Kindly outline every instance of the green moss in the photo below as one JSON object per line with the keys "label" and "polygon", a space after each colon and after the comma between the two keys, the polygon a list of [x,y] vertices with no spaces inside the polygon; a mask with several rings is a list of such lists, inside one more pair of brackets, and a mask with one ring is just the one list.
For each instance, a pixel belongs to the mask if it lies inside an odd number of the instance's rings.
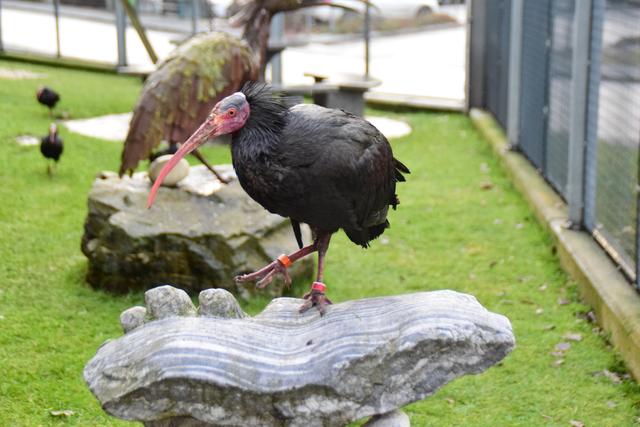
{"label": "green moss", "polygon": [[[390,216],[391,228],[366,251],[353,245],[340,233],[334,238],[328,254],[326,276],[331,298],[337,302],[355,298],[449,288],[474,294],[483,305],[512,319],[518,347],[499,365],[482,374],[455,380],[431,397],[406,407],[414,426],[568,426],[571,419],[580,420],[588,426],[637,426],[640,392],[636,383],[625,378],[619,385],[599,373],[606,369],[623,375],[624,368],[606,342],[579,314],[589,309],[576,300],[575,287],[560,268],[550,240],[504,174],[485,141],[481,139],[465,116],[450,114],[410,113],[383,113],[410,121],[415,130],[411,136],[393,141],[394,153],[413,170],[406,183],[399,185],[401,204]],[[37,147],[19,147],[14,141],[16,134],[46,134],[49,121],[47,110],[36,103],[33,95],[38,84],[48,83],[63,95],[58,109],[69,111],[75,118],[130,111],[140,90],[138,79],[0,61],[0,67],[28,69],[48,75],[44,80],[0,81],[0,180],[0,351],[0,425],[21,426],[70,424],[83,426],[130,425],[105,415],[82,380],[82,368],[104,340],[122,335],[117,321],[121,310],[144,303],[141,292],[120,297],[93,290],[84,281],[87,263],[79,248],[86,208],[86,197],[97,171],[118,168],[121,144],[78,136],[61,128],[66,147],[56,175],[50,179]],[[561,365],[554,366],[555,357],[550,354],[567,332],[581,333],[583,340],[572,343]],[[229,162],[229,149],[222,147],[207,147],[205,154],[214,162]],[[269,299],[259,298],[242,307],[252,313],[259,312]],[[75,414],[65,419],[51,417],[48,410],[71,409]],[[488,181],[494,186],[487,190],[481,188]],[[557,304],[564,297],[570,304]]]}
{"label": "green moss", "polygon": [[[251,53],[247,45],[238,38],[223,32],[212,32],[194,36],[170,54],[158,68],[164,71],[157,74],[158,78],[152,81],[149,86],[153,88],[153,82],[161,79],[165,81],[174,81],[176,75],[187,77],[198,76],[196,93],[198,101],[206,101],[214,97],[230,83],[223,67],[230,61],[234,55],[242,56],[244,63],[250,64],[252,59]],[[193,79],[183,78],[180,92],[180,104],[185,105],[192,101]]]}
{"label": "green moss", "polygon": [[[153,110],[153,115],[141,134],[137,135],[138,140],[152,141],[147,145],[152,146],[168,137],[167,130],[174,127],[181,128],[186,124],[182,114],[186,114],[192,118],[201,112],[200,106],[193,108],[194,96],[200,103],[211,104],[230,83],[228,68],[230,63],[236,58],[246,67],[245,72],[249,70],[252,60],[251,52],[246,44],[238,38],[224,32],[213,32],[196,35],[181,45],[168,56],[148,78],[141,92],[136,110],[143,111]],[[176,103],[180,108],[176,112]]]}

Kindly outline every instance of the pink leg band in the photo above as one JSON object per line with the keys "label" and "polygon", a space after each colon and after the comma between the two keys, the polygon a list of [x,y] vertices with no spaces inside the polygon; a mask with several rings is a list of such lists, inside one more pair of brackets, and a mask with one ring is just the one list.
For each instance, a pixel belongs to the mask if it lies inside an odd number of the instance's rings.
{"label": "pink leg band", "polygon": [[324,293],[326,289],[326,285],[321,282],[316,282],[318,281],[312,283],[311,289],[317,291]]}

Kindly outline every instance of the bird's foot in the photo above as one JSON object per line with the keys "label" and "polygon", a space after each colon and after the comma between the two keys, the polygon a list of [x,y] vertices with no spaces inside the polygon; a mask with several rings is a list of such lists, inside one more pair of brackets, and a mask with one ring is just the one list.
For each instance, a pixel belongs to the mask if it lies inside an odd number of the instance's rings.
{"label": "bird's foot", "polygon": [[288,272],[288,268],[292,263],[292,262],[287,255],[283,254],[271,263],[256,272],[237,276],[235,277],[235,281],[239,283],[254,281],[260,279],[256,284],[256,287],[260,289],[266,287],[274,278],[277,274],[281,274],[283,276],[284,282],[287,287],[291,284],[292,280]]}
{"label": "bird's foot", "polygon": [[312,284],[310,292],[306,293],[303,297],[306,301],[303,303],[299,309],[299,313],[303,313],[313,307],[316,307],[320,313],[321,316],[326,313],[326,306],[332,304],[331,300],[328,299],[325,294],[326,285],[321,282],[316,281]]}

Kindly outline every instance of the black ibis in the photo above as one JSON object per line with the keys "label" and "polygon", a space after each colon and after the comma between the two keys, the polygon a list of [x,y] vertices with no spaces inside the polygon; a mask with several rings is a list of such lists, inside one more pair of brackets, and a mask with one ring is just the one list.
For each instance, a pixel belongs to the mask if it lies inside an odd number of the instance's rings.
{"label": "black ibis", "polygon": [[47,166],[47,171],[50,176],[52,173],[52,163],[48,160],[52,160],[56,166],[63,151],[63,140],[58,134],[57,128],[56,124],[52,123],[49,129],[49,133],[41,138],[40,150],[43,156],[48,159]]}
{"label": "black ibis", "polygon": [[[241,186],[256,201],[269,211],[290,218],[300,250],[288,255],[282,255],[261,270],[236,277],[237,282],[258,280],[257,287],[264,287],[278,274],[282,274],[287,285],[291,280],[286,269],[295,261],[314,252],[318,252],[318,267],[316,279],[300,311],[304,311],[315,305],[322,315],[330,302],[325,295],[326,286],[323,282],[324,260],[332,234],[342,229],[352,242],[366,248],[390,226],[387,217],[389,205],[395,209],[399,201],[395,191],[397,182],[406,180],[402,174],[410,170],[393,156],[391,146],[383,134],[367,121],[344,111],[303,104],[288,106],[286,99],[275,94],[264,84],[248,83],[242,90],[227,97],[216,104],[204,122],[182,146],[164,167],[149,194],[147,205],[151,208],[161,182],[179,160],[210,138],[222,134],[232,134],[231,148],[232,162]],[[300,223],[307,223],[313,231],[314,241],[303,248],[299,228]]]}
{"label": "black ibis", "polygon": [[52,116],[52,111],[55,106],[60,99],[59,94],[52,89],[46,86],[42,86],[38,88],[36,93],[36,97],[39,103],[48,107],[50,116]]}
{"label": "black ibis", "polygon": [[[352,10],[345,5],[325,0],[238,0],[239,11],[232,17],[232,24],[243,27],[242,39],[224,32],[214,32],[196,35],[177,48],[148,76],[134,110],[121,156],[120,177],[125,173],[131,174],[141,160],[147,159],[153,150],[163,140],[173,143],[184,141],[198,128],[217,101],[239,90],[246,81],[261,79],[268,57],[267,45],[271,19],[274,14],[307,7],[327,5]],[[352,0],[366,3],[368,0]]]}

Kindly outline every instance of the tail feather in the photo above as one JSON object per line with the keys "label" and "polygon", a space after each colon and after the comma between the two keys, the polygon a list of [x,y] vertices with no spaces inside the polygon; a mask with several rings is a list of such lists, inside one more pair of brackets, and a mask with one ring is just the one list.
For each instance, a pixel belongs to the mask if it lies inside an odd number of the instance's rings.
{"label": "tail feather", "polygon": [[403,173],[410,174],[410,169],[409,171],[408,167],[398,160],[394,158],[393,160],[394,164],[394,170],[395,178],[397,182],[405,182],[406,178],[401,174]]}
{"label": "tail feather", "polygon": [[369,242],[379,237],[386,229],[390,227],[388,220],[386,220],[379,224],[374,225],[356,229],[344,229],[344,230],[348,237],[352,242],[361,246],[364,248],[369,248]]}
{"label": "tail feather", "polygon": [[386,221],[383,223],[368,227],[369,239],[370,240],[376,239],[378,237],[388,228],[390,227],[390,224],[388,220],[384,220]]}
{"label": "tail feather", "polygon": [[394,167],[402,172],[409,174],[411,173],[408,167],[401,162],[397,159],[394,158]]}

